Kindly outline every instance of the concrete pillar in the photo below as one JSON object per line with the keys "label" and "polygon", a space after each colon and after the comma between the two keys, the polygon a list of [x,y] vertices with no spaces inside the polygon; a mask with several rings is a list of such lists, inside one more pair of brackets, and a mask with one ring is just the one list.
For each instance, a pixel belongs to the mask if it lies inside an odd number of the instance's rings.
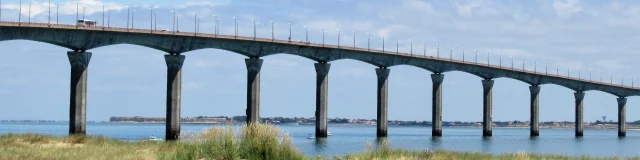
{"label": "concrete pillar", "polygon": [[529,87],[531,95],[530,106],[530,136],[539,136],[539,94],[541,87],[537,85],[533,85]]}
{"label": "concrete pillar", "polygon": [[328,106],[327,108],[328,102],[328,73],[330,69],[330,64],[325,62],[322,62],[314,64],[317,76],[316,87],[316,109],[315,113],[316,121],[316,128],[315,133],[316,137],[327,137],[327,118]]}
{"label": "concrete pillar", "polygon": [[621,137],[625,137],[626,135],[626,105],[627,99],[623,97],[617,99],[618,105],[618,136]]}
{"label": "concrete pillar", "polygon": [[247,80],[247,107],[246,111],[247,119],[247,123],[258,122],[259,124],[260,120],[259,112],[260,110],[260,72],[263,60],[256,57],[252,57],[245,60],[246,65],[248,73]]}
{"label": "concrete pillar", "polygon": [[391,70],[385,67],[381,67],[376,69],[376,73],[378,78],[377,82],[377,120],[377,137],[386,137],[387,135],[388,110],[388,78],[390,71]]}
{"label": "concrete pillar", "polygon": [[575,106],[576,104],[575,111],[575,136],[580,137],[584,136],[583,135],[583,101],[585,94],[585,93],[581,91],[578,91],[574,93],[575,99]]}
{"label": "concrete pillar", "polygon": [[71,51],[67,53],[71,68],[70,85],[70,99],[69,130],[69,134],[73,135],[77,134],[86,135],[86,112],[87,90],[87,81],[88,67],[92,54],[91,52],[77,51]]}
{"label": "concrete pillar", "polygon": [[167,68],[167,77],[166,110],[166,125],[165,140],[177,140],[180,135],[180,129],[181,107],[181,86],[182,68],[184,61],[186,57],[184,55],[174,54],[164,55]]}
{"label": "concrete pillar", "polygon": [[432,100],[432,136],[442,136],[442,85],[444,77],[444,75],[439,73],[435,73],[437,74],[432,74],[431,77],[433,83]]}
{"label": "concrete pillar", "polygon": [[486,80],[482,80],[483,88],[483,136],[492,136],[492,89],[494,82],[494,80],[488,79],[484,79]]}

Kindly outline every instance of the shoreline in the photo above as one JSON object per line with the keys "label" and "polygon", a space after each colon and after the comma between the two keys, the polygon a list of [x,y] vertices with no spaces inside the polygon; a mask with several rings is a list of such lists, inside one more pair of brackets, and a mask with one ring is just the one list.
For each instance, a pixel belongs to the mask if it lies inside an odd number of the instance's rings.
{"label": "shoreline", "polygon": [[[87,122],[87,124],[126,124],[133,125],[156,124],[164,124],[164,122]],[[584,129],[595,130],[616,130],[618,125],[584,125]],[[0,124],[67,124],[67,122],[0,122]],[[346,126],[363,127],[370,126],[375,127],[375,124],[349,124],[333,123],[329,123],[328,126]],[[199,122],[184,122],[180,124],[193,125],[227,125],[227,123],[221,123]],[[494,126],[491,128],[512,129],[528,129],[530,126]],[[283,123],[278,124],[271,124],[277,126],[314,126],[314,124],[299,124]],[[574,129],[573,126],[560,127],[550,126],[540,126],[539,129]],[[431,127],[431,125],[394,125],[390,124],[389,127]],[[482,126],[448,126],[444,125],[443,128],[482,128]],[[628,131],[640,131],[640,125],[634,126],[627,125],[626,127]],[[229,125],[241,125],[244,123],[229,123]]]}

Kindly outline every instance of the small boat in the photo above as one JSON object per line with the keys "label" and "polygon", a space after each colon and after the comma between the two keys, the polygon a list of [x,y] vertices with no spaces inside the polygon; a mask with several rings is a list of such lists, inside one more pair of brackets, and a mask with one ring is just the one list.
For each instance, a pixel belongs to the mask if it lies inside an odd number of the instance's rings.
{"label": "small boat", "polygon": [[152,135],[153,136],[149,136],[146,140],[153,141],[162,141],[162,139],[158,139],[158,138]]}
{"label": "small boat", "polygon": [[332,135],[331,132],[327,132],[327,136],[331,136]]}
{"label": "small boat", "polygon": [[311,134],[310,133],[307,137],[307,139],[314,139],[315,137]]}

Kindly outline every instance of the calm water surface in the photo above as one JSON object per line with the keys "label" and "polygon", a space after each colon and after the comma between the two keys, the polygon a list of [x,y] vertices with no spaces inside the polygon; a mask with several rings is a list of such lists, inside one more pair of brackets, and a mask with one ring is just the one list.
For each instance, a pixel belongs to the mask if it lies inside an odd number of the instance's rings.
{"label": "calm water surface", "polygon": [[[541,129],[539,138],[529,138],[529,128],[516,129],[506,128],[493,128],[493,137],[482,138],[482,128],[443,128],[443,137],[437,138],[430,137],[431,127],[424,126],[416,127],[390,126],[388,137],[392,147],[419,150],[426,148],[435,148],[452,150],[485,152],[497,154],[507,152],[532,152],[546,154],[605,156],[640,156],[640,131],[628,130],[627,137],[617,138],[617,130],[585,130],[583,138],[575,138],[573,129]],[[376,126],[329,126],[329,131],[334,135],[324,139],[309,140],[305,138],[310,134],[314,134],[314,125],[282,125],[278,127],[288,132],[293,139],[293,143],[303,152],[309,155],[323,155],[328,156],[349,154],[364,151],[367,143],[376,144]],[[165,124],[121,124],[89,123],[86,131],[90,135],[102,135],[107,137],[128,140],[137,140],[153,135],[163,139]],[[64,123],[0,123],[0,134],[9,133],[37,133],[63,136],[68,134],[68,125]],[[200,131],[213,125],[202,124],[183,124],[181,129],[183,133],[190,131]]]}

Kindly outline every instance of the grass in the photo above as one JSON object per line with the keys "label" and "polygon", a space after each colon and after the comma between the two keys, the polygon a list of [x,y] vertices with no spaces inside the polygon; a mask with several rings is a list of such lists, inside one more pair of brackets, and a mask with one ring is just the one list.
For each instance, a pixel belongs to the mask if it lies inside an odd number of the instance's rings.
{"label": "grass", "polygon": [[[142,141],[132,142],[110,139],[98,136],[79,136],[57,137],[34,134],[8,134],[0,135],[0,160],[27,159],[139,159],[143,160],[166,159],[188,160],[199,159],[208,159],[233,160],[238,159],[259,160],[288,160],[311,159],[328,159],[323,157],[308,157],[301,153],[293,146],[291,138],[278,128],[268,124],[251,124],[235,129],[231,126],[215,127],[199,132],[181,134],[181,140],[174,142]],[[473,152],[462,152],[426,149],[421,151],[414,151],[390,148],[387,140],[381,140],[375,148],[369,142],[364,152],[350,155],[331,157],[335,159],[347,160],[398,159],[423,159],[446,160],[469,159],[479,160],[490,159],[518,160],[541,159],[622,159],[615,157],[577,157],[550,155],[543,155],[524,153],[513,153],[497,155]],[[640,158],[627,158],[639,160]]]}

